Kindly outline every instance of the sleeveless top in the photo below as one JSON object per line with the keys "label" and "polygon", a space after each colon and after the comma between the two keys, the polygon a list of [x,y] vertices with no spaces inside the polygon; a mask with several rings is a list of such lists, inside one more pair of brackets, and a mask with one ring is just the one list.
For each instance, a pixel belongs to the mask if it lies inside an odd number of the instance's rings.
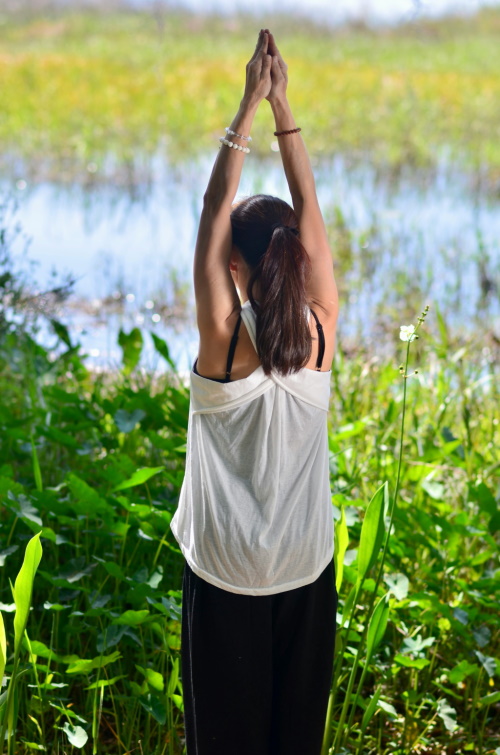
{"label": "sleeveless top", "polygon": [[[190,374],[191,391],[187,439],[186,467],[177,510],[170,526],[185,558],[194,573],[213,585],[238,594],[267,595],[294,589],[313,582],[333,559],[333,516],[329,475],[329,455],[327,429],[331,373],[303,368],[286,376],[273,372],[267,377],[261,365],[246,378],[234,381],[209,379],[196,373],[196,363]],[[256,351],[256,314],[247,300],[240,313]],[[321,325],[311,309],[317,323],[320,342],[317,370],[321,364],[324,342]],[[236,328],[228,360],[229,373],[237,335]]]}

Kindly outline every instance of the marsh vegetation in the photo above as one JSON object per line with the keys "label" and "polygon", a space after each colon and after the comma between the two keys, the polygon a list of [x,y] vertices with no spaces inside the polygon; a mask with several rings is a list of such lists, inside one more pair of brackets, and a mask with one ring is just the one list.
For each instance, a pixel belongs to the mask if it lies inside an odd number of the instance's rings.
{"label": "marsh vegetation", "polygon": [[[334,693],[325,732],[324,755],[498,754],[500,649],[498,542],[500,527],[499,253],[495,221],[500,193],[499,10],[489,9],[470,20],[450,19],[377,32],[361,27],[333,30],[282,22],[297,82],[291,94],[317,163],[341,291],[341,310],[376,281],[377,307],[357,309],[358,332],[340,324],[329,423],[330,466],[340,598]],[[114,324],[119,363],[112,369],[94,370],[61,306],[72,299],[62,282],[50,299],[32,299],[41,282],[17,270],[11,251],[16,244],[15,218],[3,213],[0,230],[0,605],[7,636],[0,644],[10,688],[0,698],[0,721],[10,734],[4,752],[181,754],[183,750],[182,685],[179,669],[182,558],[169,529],[183,479],[189,391],[165,332],[126,314]],[[86,187],[87,196],[108,188],[147,196],[158,160],[167,163],[171,175],[195,176],[188,193],[193,219],[199,172],[241,90],[240,75],[247,51],[246,19],[201,18],[160,10],[156,12],[50,12],[38,17],[4,16],[0,44],[2,91],[0,127],[4,188],[21,180],[36,188],[46,183]],[[337,154],[352,176],[363,162],[373,167],[373,186],[400,179],[409,196],[419,184],[451,193],[459,175],[476,214],[447,237],[416,235],[382,214],[380,199],[370,219],[348,214],[341,194],[327,194]],[[253,134],[261,163],[272,173],[271,123],[263,110]],[[29,542],[33,591],[11,592]],[[400,325],[417,324],[419,339],[401,341]],[[146,369],[141,358],[147,349],[155,356],[155,371]],[[461,286],[436,285],[452,271]],[[460,171],[441,171],[443,153]],[[26,634],[14,615],[24,616],[30,602]],[[38,565],[34,556],[37,532],[43,551]],[[359,191],[357,202],[367,204],[373,195]],[[431,305],[422,324],[417,320],[427,302]],[[423,256],[438,265],[418,268]],[[449,207],[448,224],[462,206]],[[257,168],[248,185],[259,188]]]}

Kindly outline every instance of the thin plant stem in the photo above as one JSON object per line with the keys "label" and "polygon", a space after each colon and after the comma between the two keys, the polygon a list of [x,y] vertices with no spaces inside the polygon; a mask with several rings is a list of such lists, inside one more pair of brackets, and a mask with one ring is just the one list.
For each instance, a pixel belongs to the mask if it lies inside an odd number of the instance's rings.
{"label": "thin plant stem", "polygon": [[[370,600],[367,616],[350,675],[347,689],[333,746],[334,755],[344,742],[346,734],[349,730],[354,716],[360,691],[360,684],[352,704],[346,728],[347,732],[344,732],[344,726],[351,699],[354,681],[364,645],[370,616],[373,610],[373,606],[382,576],[388,547],[400,484],[402,464],[406,406],[408,369],[410,344],[414,337],[418,338],[417,334],[407,340],[406,354],[404,368],[400,365],[400,372],[403,378],[403,402],[399,443],[399,450],[395,492],[390,505],[389,523],[387,528],[381,557],[374,588]],[[413,330],[414,335],[426,316],[429,307],[427,305]]]}

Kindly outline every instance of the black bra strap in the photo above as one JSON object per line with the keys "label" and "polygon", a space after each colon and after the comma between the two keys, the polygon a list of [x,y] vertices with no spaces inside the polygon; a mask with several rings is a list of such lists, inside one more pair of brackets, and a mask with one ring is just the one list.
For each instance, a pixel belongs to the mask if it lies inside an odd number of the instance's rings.
{"label": "black bra strap", "polygon": [[241,322],[241,312],[240,312],[231,341],[229,349],[226,370],[226,381],[229,381],[235,351],[238,338],[238,334]]}
{"label": "black bra strap", "polygon": [[319,341],[317,362],[316,365],[316,370],[320,370],[322,364],[325,348],[325,340],[322,326],[315,312],[311,308],[311,312],[315,318]]}

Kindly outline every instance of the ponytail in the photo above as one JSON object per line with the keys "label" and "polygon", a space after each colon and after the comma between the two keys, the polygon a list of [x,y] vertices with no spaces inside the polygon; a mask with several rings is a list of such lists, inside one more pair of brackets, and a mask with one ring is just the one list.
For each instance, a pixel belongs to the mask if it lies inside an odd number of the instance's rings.
{"label": "ponytail", "polygon": [[[297,220],[292,208],[283,200],[265,195],[257,195],[239,204],[232,212],[233,243],[237,246],[252,271],[248,284],[247,295],[257,316],[256,339],[258,354],[266,376],[273,370],[283,375],[298,371],[307,363],[311,355],[312,343],[307,313],[307,302],[306,287],[311,268],[309,257],[298,236]],[[258,280],[260,287],[259,302],[254,298],[253,287]]]}

